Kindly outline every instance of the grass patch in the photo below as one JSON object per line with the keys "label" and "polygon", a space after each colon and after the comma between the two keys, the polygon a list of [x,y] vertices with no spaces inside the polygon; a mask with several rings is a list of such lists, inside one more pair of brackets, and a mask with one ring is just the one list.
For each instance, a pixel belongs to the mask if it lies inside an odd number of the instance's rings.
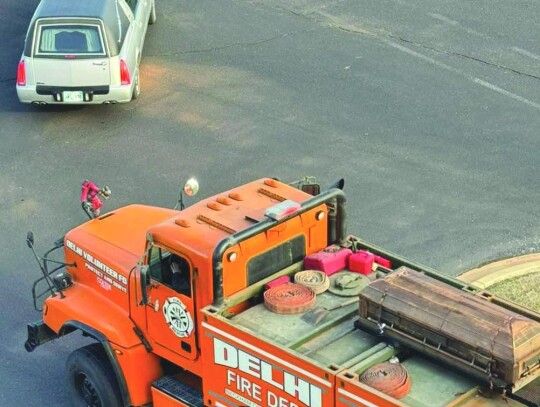
{"label": "grass patch", "polygon": [[492,285],[487,288],[488,291],[496,295],[538,312],[540,312],[540,273],[533,273],[526,275],[509,279]]}

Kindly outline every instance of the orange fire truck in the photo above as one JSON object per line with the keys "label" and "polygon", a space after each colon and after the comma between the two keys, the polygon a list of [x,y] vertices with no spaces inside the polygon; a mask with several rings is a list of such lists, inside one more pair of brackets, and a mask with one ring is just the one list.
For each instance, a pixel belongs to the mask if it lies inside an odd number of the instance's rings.
{"label": "orange fire truck", "polygon": [[[66,361],[73,406],[111,407],[134,406],[175,407],[179,406],[254,407],[495,406],[535,405],[540,363],[540,315],[385,250],[347,233],[346,196],[339,186],[323,191],[311,179],[291,185],[269,178],[251,182],[199,202],[181,211],[134,204],[112,211],[71,230],[43,256],[37,256],[31,231],[26,240],[38,260],[43,275],[33,285],[34,304],[43,319],[28,325],[27,351],[77,330],[95,341],[73,352]],[[320,319],[305,318],[316,309],[280,312],[266,306],[265,292],[279,279],[293,280],[304,268],[306,257],[329,249],[371,253],[386,261],[373,264],[369,280],[353,302],[328,290],[314,296]],[[384,390],[385,370],[370,374],[383,382],[383,389],[361,379],[362,373],[388,362],[402,365],[407,373],[407,388],[397,397]],[[179,272],[181,285],[174,283],[174,273]],[[290,290],[282,299],[288,301],[295,291]]]}

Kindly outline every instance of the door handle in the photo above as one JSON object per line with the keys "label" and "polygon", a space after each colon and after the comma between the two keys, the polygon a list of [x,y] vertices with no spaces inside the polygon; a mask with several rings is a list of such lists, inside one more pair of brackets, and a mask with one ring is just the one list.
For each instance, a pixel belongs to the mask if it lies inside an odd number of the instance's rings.
{"label": "door handle", "polygon": [[151,308],[156,312],[158,312],[160,308],[159,300],[157,297],[153,304],[151,298],[149,298],[148,301],[147,306]]}
{"label": "door handle", "polygon": [[106,66],[107,64],[107,62],[103,61],[101,62],[94,62],[91,64],[98,66]]}

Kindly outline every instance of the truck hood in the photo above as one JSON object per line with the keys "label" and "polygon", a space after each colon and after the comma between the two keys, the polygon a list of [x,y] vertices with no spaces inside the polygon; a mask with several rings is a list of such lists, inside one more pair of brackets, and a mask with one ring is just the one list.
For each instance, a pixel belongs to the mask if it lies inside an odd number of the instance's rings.
{"label": "truck hood", "polygon": [[143,255],[146,242],[146,233],[153,226],[160,223],[173,216],[177,215],[178,211],[174,210],[141,205],[130,205],[108,213],[98,218],[85,223],[69,232],[66,236],[66,239],[76,243],[81,246],[90,249],[99,251],[98,247],[123,251],[124,255],[129,254],[138,259]]}
{"label": "truck hood", "polygon": [[161,223],[166,219],[177,214],[177,211],[140,205],[132,205],[111,212],[88,222],[70,231],[65,237],[65,256],[66,262],[76,264],[68,269],[76,283],[81,287],[90,287],[89,293],[95,293],[94,302],[106,301],[109,306],[114,306],[126,313],[129,308],[129,296],[128,298],[130,272],[144,254],[147,230],[153,225]]}

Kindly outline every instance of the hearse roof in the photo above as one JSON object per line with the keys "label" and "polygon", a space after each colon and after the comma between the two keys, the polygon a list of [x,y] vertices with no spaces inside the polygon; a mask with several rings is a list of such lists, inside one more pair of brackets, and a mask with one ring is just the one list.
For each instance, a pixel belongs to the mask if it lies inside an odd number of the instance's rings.
{"label": "hearse roof", "polygon": [[35,18],[74,17],[98,18],[107,21],[113,21],[117,19],[116,4],[116,0],[42,0],[36,11]]}

